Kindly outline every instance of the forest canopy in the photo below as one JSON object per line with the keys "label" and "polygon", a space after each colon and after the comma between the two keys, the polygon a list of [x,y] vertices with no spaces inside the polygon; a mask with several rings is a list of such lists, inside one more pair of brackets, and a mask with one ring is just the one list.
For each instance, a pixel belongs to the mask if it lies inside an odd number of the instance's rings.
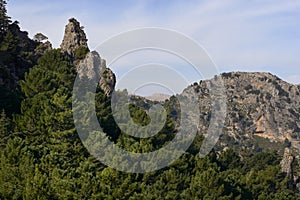
{"label": "forest canopy", "polygon": [[[0,77],[4,84],[0,85],[0,107],[1,111],[0,120],[0,199],[130,199],[273,199],[298,199],[296,190],[280,167],[281,156],[276,152],[271,151],[255,153],[245,151],[238,153],[232,149],[221,151],[213,151],[201,160],[198,155],[198,151],[204,138],[200,133],[186,153],[168,167],[152,172],[142,174],[121,172],[104,165],[98,161],[86,150],[75,129],[72,111],[72,91],[75,78],[77,74],[75,63],[85,58],[89,50],[81,45],[75,52],[75,58],[57,49],[49,50],[38,56],[33,53],[46,37],[42,35],[36,36],[36,41],[29,39],[27,34],[20,36],[20,28],[17,22],[12,22],[6,11],[6,1],[0,0]],[[167,120],[162,130],[154,137],[147,139],[140,139],[129,136],[121,131],[114,120],[110,103],[111,97],[107,96],[99,86],[96,95],[96,110],[99,121],[108,138],[112,140],[115,144],[131,152],[148,152],[153,151],[163,146],[173,138],[176,133],[176,111],[174,107],[177,99],[172,99],[164,104],[167,111]],[[136,98],[129,106],[130,114],[136,124],[145,125],[149,123],[148,109],[153,102]],[[17,81],[11,74],[12,69],[16,71]],[[119,96],[127,91],[118,91]]]}

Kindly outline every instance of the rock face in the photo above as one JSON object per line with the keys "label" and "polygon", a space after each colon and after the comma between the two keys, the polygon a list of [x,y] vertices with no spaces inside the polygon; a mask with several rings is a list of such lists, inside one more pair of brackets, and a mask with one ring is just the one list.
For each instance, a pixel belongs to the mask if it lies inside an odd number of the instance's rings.
{"label": "rock face", "polygon": [[292,166],[293,160],[294,162],[294,157],[293,157],[291,152],[289,148],[285,148],[284,154],[282,160],[280,164],[281,164],[282,173],[283,172],[285,172],[286,173],[288,177],[292,176],[293,171]]}
{"label": "rock face", "polygon": [[101,89],[103,90],[106,95],[110,97],[115,87],[116,82],[116,78],[114,73],[108,68],[106,68],[102,74],[100,80],[99,84]]}
{"label": "rock face", "polygon": [[87,41],[86,35],[79,23],[76,19],[72,18],[71,18],[65,28],[65,32],[64,36],[63,41],[60,47],[61,47],[62,51],[66,52],[70,55],[73,56],[76,49],[81,46],[87,47]]}
{"label": "rock face", "polygon": [[89,52],[86,56],[86,58],[82,60],[76,65],[78,74],[80,78],[88,77],[86,78],[91,79],[99,80],[100,78],[99,85],[104,92],[107,96],[110,96],[114,89],[116,81],[116,78],[114,74],[110,69],[106,67],[106,63],[104,59],[101,59],[100,55],[95,51],[91,52]]}
{"label": "rock face", "polygon": [[82,60],[80,60],[76,67],[78,74],[80,78],[86,77],[89,79],[99,79],[100,73],[101,75],[106,68],[106,66],[102,64],[104,63],[100,56],[97,52],[93,51],[94,52],[89,52],[86,56],[86,58]]}
{"label": "rock face", "polygon": [[[300,153],[300,85],[290,84],[269,73],[253,72],[232,72],[221,74],[227,96],[227,114],[222,134],[216,146],[214,147],[217,152],[229,148],[233,148],[237,153],[242,151],[254,153],[264,151],[262,150],[276,151],[283,156],[281,163],[282,172],[285,172],[289,180],[288,187],[292,188],[296,186],[300,189],[300,176],[293,174],[293,166],[300,164],[299,157],[294,157]],[[210,124],[211,114],[211,106],[213,99],[208,88],[213,79],[201,81],[190,86],[198,95],[200,110],[200,117],[198,129],[199,133],[205,136],[209,135],[208,128]]]}
{"label": "rock face", "polygon": [[[256,140],[264,139],[274,143],[284,143],[289,144],[294,148],[300,150],[300,85],[290,84],[269,73],[260,73],[232,72],[230,73],[223,73],[221,76],[223,80],[227,95],[227,115],[223,132],[223,145],[226,146],[230,143],[233,146],[242,146],[244,148],[255,149]],[[200,115],[199,132],[205,134],[209,124],[211,103],[211,99],[207,85],[209,84],[210,80],[206,80],[192,86],[197,93],[199,98],[201,114]],[[277,145],[271,145],[267,148],[272,148]]]}
{"label": "rock face", "polygon": [[82,28],[81,28],[80,24],[76,19],[72,18],[66,26],[64,38],[62,42],[61,47],[62,51],[65,52],[72,57],[77,70],[78,74],[80,78],[85,78],[99,80],[99,85],[106,95],[110,96],[114,89],[116,81],[115,75],[110,69],[106,67],[106,64],[105,60],[101,58],[99,54],[95,51],[87,53],[84,59],[76,59],[76,50],[82,47],[88,48],[86,35]]}
{"label": "rock face", "polygon": [[290,149],[288,148],[286,148],[284,152],[284,154],[281,163],[280,162],[282,172],[286,173],[286,177],[287,177],[289,181],[288,183],[288,187],[291,189],[293,189],[294,178],[293,173],[293,167],[292,165],[294,161],[294,158]]}

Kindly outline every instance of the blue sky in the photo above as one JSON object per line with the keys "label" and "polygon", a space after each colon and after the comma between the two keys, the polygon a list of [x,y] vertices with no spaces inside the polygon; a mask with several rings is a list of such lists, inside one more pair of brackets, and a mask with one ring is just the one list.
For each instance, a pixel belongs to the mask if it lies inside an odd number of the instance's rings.
{"label": "blue sky", "polygon": [[227,71],[265,71],[273,73],[287,81],[300,84],[300,1],[282,0],[228,0],[220,1],[212,0],[190,1],[178,0],[172,1],[156,0],[140,1],[142,0],[102,1],[54,0],[50,1],[32,0],[11,0],[8,4],[8,13],[14,20],[18,20],[23,30],[28,31],[31,36],[40,31],[48,36],[54,47],[58,47],[62,39],[65,26],[71,16],[77,18],[85,28],[89,41],[89,45],[91,49],[95,48],[98,44],[121,32],[142,27],[160,27],[178,31],[192,38],[204,47],[216,64],[220,72]]}

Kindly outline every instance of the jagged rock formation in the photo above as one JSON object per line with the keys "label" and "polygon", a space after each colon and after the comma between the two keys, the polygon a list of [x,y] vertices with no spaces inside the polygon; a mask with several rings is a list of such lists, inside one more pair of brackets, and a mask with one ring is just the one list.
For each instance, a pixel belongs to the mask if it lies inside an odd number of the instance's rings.
{"label": "jagged rock formation", "polygon": [[81,46],[87,47],[87,41],[86,35],[79,23],[76,19],[72,18],[71,18],[65,28],[65,32],[63,40],[61,45],[60,46],[62,50],[62,51],[66,52],[70,55],[73,56],[76,49]]}
{"label": "jagged rock formation", "polygon": [[[294,148],[299,149],[300,129],[300,85],[296,85],[290,84],[269,73],[257,73],[233,72],[231,73],[224,73],[221,75],[223,79],[227,94],[227,106],[228,108],[223,137],[224,145],[228,144],[244,146],[246,148],[255,148],[254,142],[250,143],[256,138],[263,138],[273,142],[290,143]],[[209,80],[201,82],[192,86],[198,94],[200,102],[200,110],[201,108],[199,131],[205,133],[209,124],[211,99],[207,85]]]}
{"label": "jagged rock formation", "polygon": [[[221,74],[227,94],[227,105],[228,109],[227,116],[221,140],[221,146],[225,147],[229,145],[243,146],[243,148],[255,150],[257,138],[263,138],[269,141],[290,144],[292,147],[300,149],[299,143],[300,139],[300,85],[295,85],[287,83],[275,76],[269,73],[254,73],[232,72]],[[113,90],[116,82],[115,76],[111,70],[106,67],[105,60],[101,59],[98,53],[94,52],[87,54],[86,58],[81,60],[74,60],[79,74],[84,74],[90,78],[94,76],[96,71],[102,75],[98,83],[108,97]],[[72,56],[76,50],[81,47],[87,47],[87,41],[86,36],[78,21],[74,19],[70,19],[65,31],[65,35],[61,46],[62,50]],[[200,105],[200,112],[199,132],[205,134],[209,125],[209,121],[211,116],[211,98],[208,87],[210,79],[191,86],[198,94]]]}
{"label": "jagged rock formation", "polygon": [[[299,155],[300,149],[300,85],[290,84],[269,73],[262,73],[233,72],[221,74],[227,94],[227,115],[222,134],[215,150],[223,150],[229,147],[234,149],[238,152],[245,150],[253,152],[253,153],[265,150],[278,151],[283,157],[281,163],[282,171],[286,173],[289,180],[288,185],[291,188],[297,185],[300,189],[299,177],[293,174],[293,162],[297,161],[294,155]],[[212,99],[209,91],[208,86],[212,80],[206,80],[191,86],[197,93],[199,98],[200,112],[199,132],[207,136],[207,130],[210,122],[211,114],[211,107]]]}
{"label": "jagged rock formation", "polygon": [[[231,147],[239,153],[244,150],[254,153],[265,150],[276,151],[283,156],[281,163],[282,171],[286,173],[289,180],[288,185],[291,188],[296,187],[300,189],[300,180],[299,176],[293,174],[293,167],[299,163],[298,158],[294,155],[299,155],[300,151],[300,85],[290,84],[269,73],[255,72],[233,72],[221,74],[227,95],[227,115],[222,134],[217,145],[214,147],[217,152]],[[206,136],[211,133],[207,133],[211,117],[211,104],[213,99],[210,94],[209,87],[213,79],[211,80],[205,80],[190,86],[193,88],[198,95],[200,110],[199,133]]]}
{"label": "jagged rock formation", "polygon": [[[66,26],[64,38],[61,45],[61,49],[72,57],[74,61],[74,65],[76,66],[77,71],[80,78],[86,77],[89,79],[95,79],[99,80],[99,85],[106,95],[110,96],[114,89],[116,81],[115,75],[110,69],[106,67],[106,63],[104,59],[101,59],[100,55],[95,51],[87,53],[82,59],[82,55],[78,56],[77,53],[79,49],[80,54],[84,53],[85,49],[88,49],[86,34],[80,26],[80,23],[76,19],[72,18]],[[83,46],[83,52],[80,51]]]}
{"label": "jagged rock formation", "polygon": [[88,77],[86,78],[91,79],[99,80],[100,78],[99,85],[104,92],[107,96],[110,96],[114,89],[116,81],[116,78],[114,74],[110,69],[106,67],[106,63],[104,59],[101,59],[100,55],[96,52],[94,51],[87,54],[85,59],[81,60],[76,66],[77,66],[77,71],[80,78]]}
{"label": "jagged rock formation", "polygon": [[267,138],[273,141],[296,140],[300,138],[300,123],[299,119],[300,115],[300,94],[299,96],[300,89],[299,85],[290,84],[269,73],[224,73],[222,76],[227,88],[229,112],[236,114],[237,118],[227,118],[228,125],[232,125],[234,121],[238,121],[236,129],[248,133],[250,137],[254,135]]}

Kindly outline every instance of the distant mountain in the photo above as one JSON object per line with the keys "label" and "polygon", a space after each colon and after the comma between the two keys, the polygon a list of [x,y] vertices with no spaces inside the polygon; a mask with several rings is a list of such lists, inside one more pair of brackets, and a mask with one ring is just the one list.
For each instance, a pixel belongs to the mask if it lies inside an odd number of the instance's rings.
{"label": "distant mountain", "polygon": [[144,97],[146,98],[153,101],[160,101],[158,102],[164,101],[170,98],[172,96],[170,95],[159,93],[155,93],[149,96]]}

